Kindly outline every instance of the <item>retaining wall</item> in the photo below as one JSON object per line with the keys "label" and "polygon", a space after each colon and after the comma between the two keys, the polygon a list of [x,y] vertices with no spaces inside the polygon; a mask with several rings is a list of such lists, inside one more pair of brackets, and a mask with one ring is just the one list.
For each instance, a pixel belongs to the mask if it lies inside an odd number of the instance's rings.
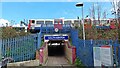
{"label": "retaining wall", "polygon": [[68,61],[72,64],[74,64],[76,57],[76,50],[75,46],[71,46],[68,42],[65,42],[65,47],[64,52],[65,50],[65,56]]}

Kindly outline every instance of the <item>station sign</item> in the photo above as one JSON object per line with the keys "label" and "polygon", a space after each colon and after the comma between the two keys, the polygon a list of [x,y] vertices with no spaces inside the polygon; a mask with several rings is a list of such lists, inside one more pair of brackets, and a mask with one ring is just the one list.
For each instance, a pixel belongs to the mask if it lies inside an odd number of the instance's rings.
{"label": "station sign", "polygon": [[46,35],[45,34],[44,39],[45,42],[51,40],[63,40],[67,41],[69,37],[67,36],[69,35]]}
{"label": "station sign", "polygon": [[45,36],[45,40],[68,40],[68,36]]}

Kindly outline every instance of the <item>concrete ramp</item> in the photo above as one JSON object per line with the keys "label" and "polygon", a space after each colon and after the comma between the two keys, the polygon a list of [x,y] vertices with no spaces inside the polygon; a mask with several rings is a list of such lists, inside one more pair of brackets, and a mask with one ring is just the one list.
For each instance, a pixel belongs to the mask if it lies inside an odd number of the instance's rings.
{"label": "concrete ramp", "polygon": [[46,64],[42,65],[45,66],[62,66],[63,65],[70,66],[70,65],[67,60],[64,56],[49,56],[47,61]]}

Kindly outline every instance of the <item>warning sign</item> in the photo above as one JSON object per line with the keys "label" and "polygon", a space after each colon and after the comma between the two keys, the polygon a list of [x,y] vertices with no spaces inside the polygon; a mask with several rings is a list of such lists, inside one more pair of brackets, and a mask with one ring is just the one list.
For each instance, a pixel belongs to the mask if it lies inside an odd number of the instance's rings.
{"label": "warning sign", "polygon": [[100,47],[93,47],[93,51],[94,59],[94,66],[101,66],[101,62],[100,55]]}
{"label": "warning sign", "polygon": [[101,62],[103,66],[113,66],[113,57],[112,46],[102,46],[101,49]]}
{"label": "warning sign", "polygon": [[93,52],[94,62],[94,66],[113,66],[113,51],[112,53],[113,49],[112,51],[112,46],[104,45],[106,46],[97,47],[93,47]]}

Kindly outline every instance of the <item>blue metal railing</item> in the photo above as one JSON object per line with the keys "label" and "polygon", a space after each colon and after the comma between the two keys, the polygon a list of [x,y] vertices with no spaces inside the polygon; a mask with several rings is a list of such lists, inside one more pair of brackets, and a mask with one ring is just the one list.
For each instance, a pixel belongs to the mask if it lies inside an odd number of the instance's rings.
{"label": "blue metal railing", "polygon": [[14,38],[2,39],[2,45],[1,49],[2,53],[2,57],[6,58],[9,57],[13,58],[15,61],[23,61],[28,60],[35,59],[36,48],[37,49],[41,48],[40,47],[41,41],[41,33],[36,33],[38,34],[33,34],[25,36],[16,37]]}
{"label": "blue metal railing", "polygon": [[[75,46],[76,46],[77,49],[76,50],[77,57],[81,59],[82,63],[86,66],[93,66],[94,65],[93,62],[94,64],[93,59],[93,48],[94,46],[98,47],[104,45],[112,45],[114,48],[114,52],[113,50],[114,56],[113,57],[116,63],[118,60],[119,63],[117,64],[120,64],[120,47],[118,43],[118,42],[117,38],[115,41],[111,40],[85,40],[85,47],[83,43],[84,43],[84,40],[78,38],[78,30],[74,29],[71,29],[71,34],[70,32],[71,36],[70,36],[72,40],[72,44]],[[118,47],[119,47],[117,52],[116,50],[117,46]],[[117,57],[117,53],[118,51],[118,55]]]}

